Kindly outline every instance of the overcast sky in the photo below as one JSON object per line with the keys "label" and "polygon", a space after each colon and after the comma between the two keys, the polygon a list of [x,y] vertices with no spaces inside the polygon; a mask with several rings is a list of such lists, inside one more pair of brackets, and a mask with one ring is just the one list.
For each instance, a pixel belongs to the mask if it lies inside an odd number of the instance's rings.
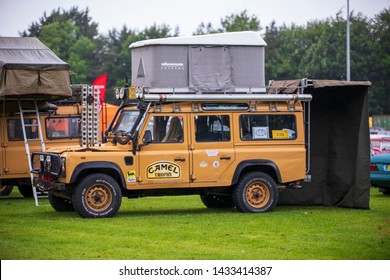
{"label": "overcast sky", "polygon": [[[192,35],[202,21],[206,23],[211,22],[214,28],[220,27],[220,19],[231,14],[237,14],[246,9],[249,15],[255,15],[260,21],[263,28],[268,25],[274,19],[277,25],[296,23],[301,26],[310,20],[334,17],[338,11],[342,10],[345,19],[347,8],[347,0],[191,0],[83,0],[0,0],[0,36],[19,36],[19,32],[26,30],[32,22],[38,21],[45,11],[50,14],[52,10],[60,7],[67,10],[71,7],[78,6],[80,11],[88,7],[93,21],[99,24],[99,33],[105,34],[113,28],[121,29],[124,24],[129,28],[141,31],[146,27],[156,24],[167,24],[173,29],[178,25],[181,35]],[[350,0],[350,9],[369,17],[373,17],[385,8],[390,8],[390,0]]]}

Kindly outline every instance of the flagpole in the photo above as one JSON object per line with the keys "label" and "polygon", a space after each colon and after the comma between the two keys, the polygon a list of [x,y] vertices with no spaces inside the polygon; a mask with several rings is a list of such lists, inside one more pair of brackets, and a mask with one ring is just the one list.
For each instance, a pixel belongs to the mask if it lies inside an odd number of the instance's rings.
{"label": "flagpole", "polygon": [[349,4],[349,0],[347,0],[347,26],[346,51],[346,75],[347,81],[350,81],[351,79],[350,66],[350,19]]}

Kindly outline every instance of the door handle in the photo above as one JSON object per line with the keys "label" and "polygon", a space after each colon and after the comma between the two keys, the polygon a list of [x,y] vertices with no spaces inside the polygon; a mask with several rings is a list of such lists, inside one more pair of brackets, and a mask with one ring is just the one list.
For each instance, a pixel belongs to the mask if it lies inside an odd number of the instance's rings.
{"label": "door handle", "polygon": [[185,161],[185,158],[175,158],[174,161],[178,161],[183,162]]}
{"label": "door handle", "polygon": [[221,156],[220,159],[223,160],[230,160],[231,158],[231,156]]}

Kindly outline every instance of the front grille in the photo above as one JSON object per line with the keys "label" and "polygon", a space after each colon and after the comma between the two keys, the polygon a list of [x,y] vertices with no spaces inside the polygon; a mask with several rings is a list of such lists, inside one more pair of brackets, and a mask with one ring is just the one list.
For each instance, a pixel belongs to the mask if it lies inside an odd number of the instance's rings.
{"label": "front grille", "polygon": [[62,162],[61,157],[57,154],[47,153],[43,153],[33,152],[31,158],[32,164],[32,168],[31,172],[33,173],[50,174],[57,176],[61,175],[62,167]]}

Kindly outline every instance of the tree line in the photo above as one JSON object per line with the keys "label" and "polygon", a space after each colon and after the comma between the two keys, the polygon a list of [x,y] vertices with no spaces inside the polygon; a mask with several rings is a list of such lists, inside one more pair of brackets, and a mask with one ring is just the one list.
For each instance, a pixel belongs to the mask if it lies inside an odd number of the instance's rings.
{"label": "tree line", "polygon": [[[114,28],[104,35],[99,33],[98,24],[90,17],[88,8],[81,10],[77,7],[73,7],[68,10],[58,8],[49,14],[45,12],[39,20],[31,24],[20,36],[36,36],[46,45],[71,66],[71,70],[76,73],[72,78],[72,83],[92,83],[100,74],[108,73],[107,89],[108,93],[108,102],[114,102],[113,88],[124,85],[126,76],[131,77],[131,54],[128,46],[134,42],[141,40],[177,36],[181,35],[179,27],[174,28],[165,24],[155,24],[140,31],[130,28],[125,25],[119,30]],[[214,27],[211,23],[201,22],[193,35],[214,33],[251,30],[260,32],[267,44],[265,64],[265,72],[266,80],[287,80],[304,78],[346,80],[346,20],[341,16],[341,11],[334,16],[323,20],[313,20],[302,26],[293,24],[277,26],[274,21],[264,28],[261,24],[260,19],[245,10],[237,14],[228,15],[220,19],[220,26]],[[369,90],[369,114],[390,114],[390,8],[386,8],[372,18],[352,12],[350,16],[351,72],[351,80],[370,80],[373,86]]]}

